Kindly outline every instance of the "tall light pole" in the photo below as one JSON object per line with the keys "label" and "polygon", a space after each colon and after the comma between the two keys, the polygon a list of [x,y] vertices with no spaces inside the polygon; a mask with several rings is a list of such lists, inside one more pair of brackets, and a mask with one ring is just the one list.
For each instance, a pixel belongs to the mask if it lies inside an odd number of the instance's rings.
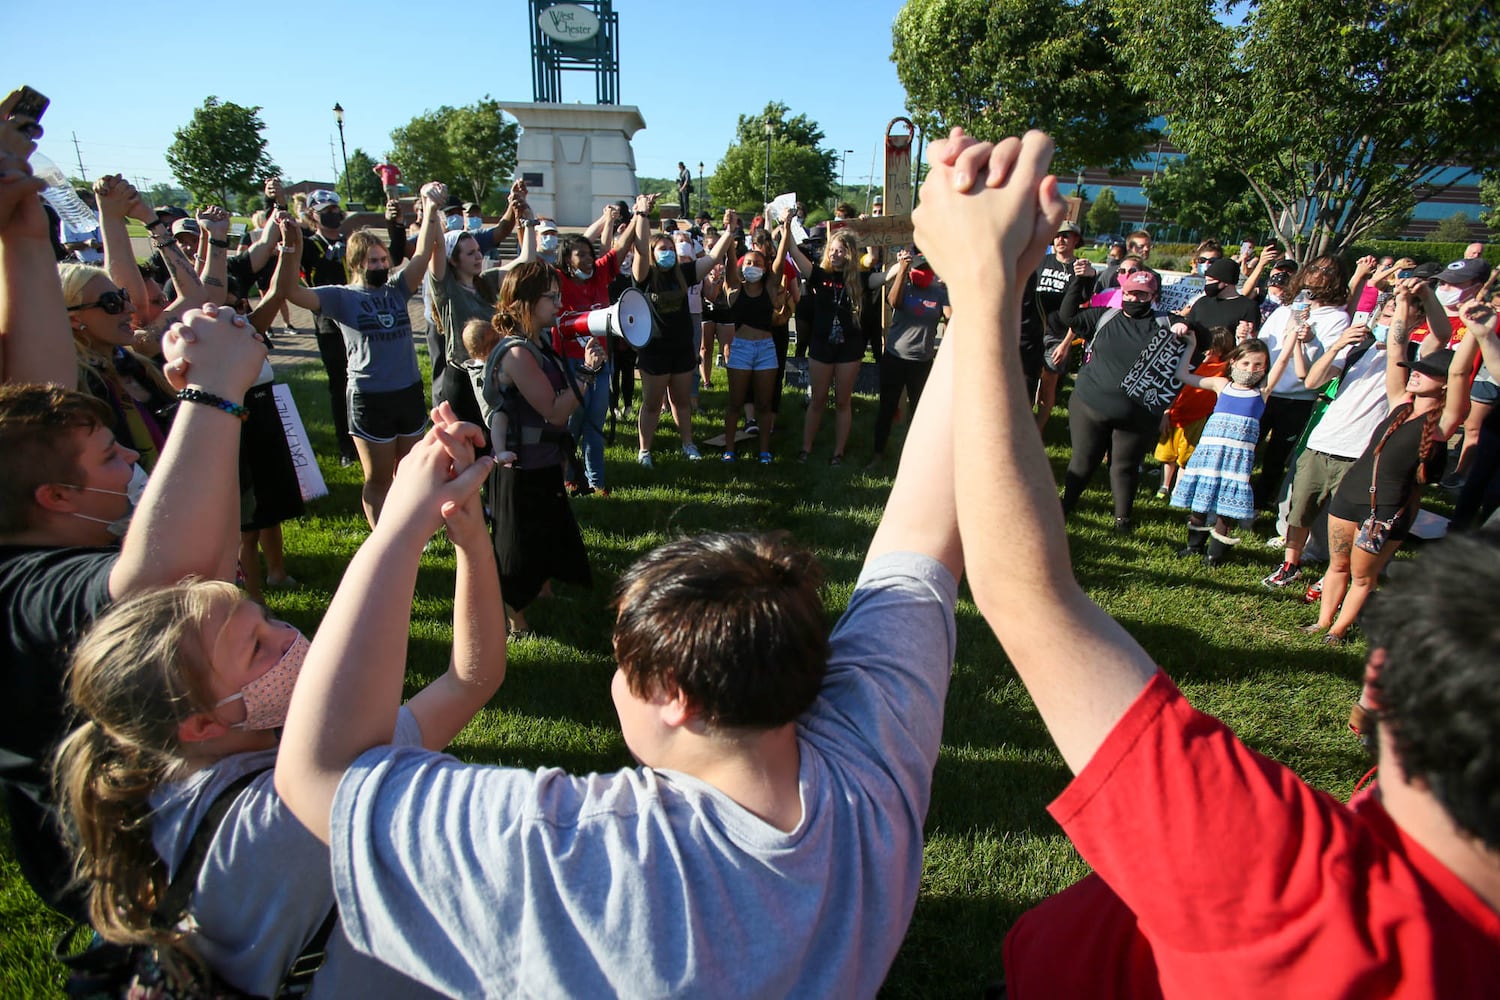
{"label": "tall light pole", "polygon": [[771,120],[767,117],[764,124],[766,144],[765,163],[765,171],[763,189],[763,205],[769,203],[771,143],[774,129]]}
{"label": "tall light pole", "polygon": [[704,181],[704,165],[701,160],[698,164],[699,185],[701,210],[709,210],[712,202],[708,199],[707,190]]}
{"label": "tall light pole", "polygon": [[842,151],[839,190],[835,199],[835,209],[838,202],[843,199],[845,185],[847,161],[847,156],[855,151],[848,149]]}
{"label": "tall light pole", "polygon": [[347,154],[344,131],[344,110],[337,101],[332,110],[335,115],[339,133],[345,183],[346,205],[352,202],[352,184],[349,175]]}

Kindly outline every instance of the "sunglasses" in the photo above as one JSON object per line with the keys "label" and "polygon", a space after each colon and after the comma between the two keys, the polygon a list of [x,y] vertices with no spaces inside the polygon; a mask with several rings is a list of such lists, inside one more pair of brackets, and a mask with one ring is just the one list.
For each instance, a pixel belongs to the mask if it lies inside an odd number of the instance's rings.
{"label": "sunglasses", "polygon": [[1142,269],[1138,268],[1125,268],[1118,268],[1116,273],[1120,275],[1127,275],[1136,273]]}
{"label": "sunglasses", "polygon": [[94,302],[67,307],[67,311],[77,311],[96,307],[102,309],[107,315],[119,315],[129,310],[130,300],[128,292],[121,290],[111,290],[100,295],[99,299]]}
{"label": "sunglasses", "polygon": [[1203,263],[1210,262],[1220,258],[1205,256],[1198,256],[1194,258],[1194,263]]}

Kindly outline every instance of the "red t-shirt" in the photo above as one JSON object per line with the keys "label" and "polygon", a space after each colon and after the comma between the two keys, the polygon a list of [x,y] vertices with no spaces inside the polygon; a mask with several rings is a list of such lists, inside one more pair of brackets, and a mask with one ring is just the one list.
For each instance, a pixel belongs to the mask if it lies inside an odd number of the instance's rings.
{"label": "red t-shirt", "polygon": [[[562,298],[560,314],[579,312],[610,306],[609,285],[620,272],[619,255],[613,248],[595,261],[593,272],[587,282],[581,282],[563,269],[558,269],[559,290]],[[562,338],[554,328],[554,348],[567,358],[581,360],[585,357],[583,347],[576,337]]]}
{"label": "red t-shirt", "polygon": [[1291,770],[1244,747],[1221,722],[1194,709],[1164,674],[1156,675],[1079,775],[1048,808],[1097,874],[1024,914],[1004,942],[1007,991],[1012,1000],[1057,996],[1178,997],[1360,997],[1447,998],[1491,995],[1500,979],[1500,914],[1394,824],[1372,791],[1346,805],[1304,784]]}

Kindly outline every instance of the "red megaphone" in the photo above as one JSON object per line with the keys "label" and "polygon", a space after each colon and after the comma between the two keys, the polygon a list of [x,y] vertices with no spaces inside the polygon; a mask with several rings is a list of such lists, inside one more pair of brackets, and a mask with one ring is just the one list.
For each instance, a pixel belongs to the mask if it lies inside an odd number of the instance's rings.
{"label": "red megaphone", "polygon": [[615,304],[607,308],[564,314],[558,318],[558,327],[563,334],[577,336],[604,335],[621,337],[637,350],[653,338],[653,326],[649,304],[644,294],[636,289],[626,289]]}

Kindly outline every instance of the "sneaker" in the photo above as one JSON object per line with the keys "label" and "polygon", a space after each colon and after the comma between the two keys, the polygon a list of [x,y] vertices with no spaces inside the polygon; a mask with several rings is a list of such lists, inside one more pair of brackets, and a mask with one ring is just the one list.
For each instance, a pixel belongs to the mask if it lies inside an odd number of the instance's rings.
{"label": "sneaker", "polygon": [[1129,535],[1133,533],[1133,519],[1117,517],[1114,521],[1114,530],[1116,534],[1123,535]]}
{"label": "sneaker", "polygon": [[1309,604],[1316,604],[1321,602],[1323,582],[1322,577],[1308,586],[1303,598],[1304,603]]}
{"label": "sneaker", "polygon": [[1455,472],[1443,478],[1439,484],[1442,489],[1452,491],[1461,491],[1466,484],[1467,476],[1461,476]]}
{"label": "sneaker", "polygon": [[1300,566],[1285,561],[1277,570],[1267,576],[1261,581],[1264,586],[1275,588],[1283,588],[1298,579],[1301,574]]}
{"label": "sneaker", "polygon": [[736,454],[732,451],[726,450],[721,457],[722,462],[729,463],[736,461]]}
{"label": "sneaker", "polygon": [[759,460],[760,464],[768,465],[772,463],[773,457],[770,452],[761,452],[759,455]]}
{"label": "sneaker", "polygon": [[1156,494],[1157,499],[1165,501],[1170,500],[1170,491],[1164,486],[1157,489]]}
{"label": "sneaker", "polygon": [[681,453],[690,460],[696,461],[701,460],[702,456],[699,450],[695,444],[691,443],[682,446]]}
{"label": "sneaker", "polygon": [[758,434],[759,430],[758,423],[752,419],[751,421],[747,422],[744,429],[747,434]]}
{"label": "sneaker", "polygon": [[1265,548],[1272,549],[1283,549],[1287,546],[1285,536],[1278,535],[1268,539],[1263,543]]}
{"label": "sneaker", "polygon": [[648,469],[654,468],[653,460],[650,451],[644,450],[638,451],[638,461],[641,466]]}

